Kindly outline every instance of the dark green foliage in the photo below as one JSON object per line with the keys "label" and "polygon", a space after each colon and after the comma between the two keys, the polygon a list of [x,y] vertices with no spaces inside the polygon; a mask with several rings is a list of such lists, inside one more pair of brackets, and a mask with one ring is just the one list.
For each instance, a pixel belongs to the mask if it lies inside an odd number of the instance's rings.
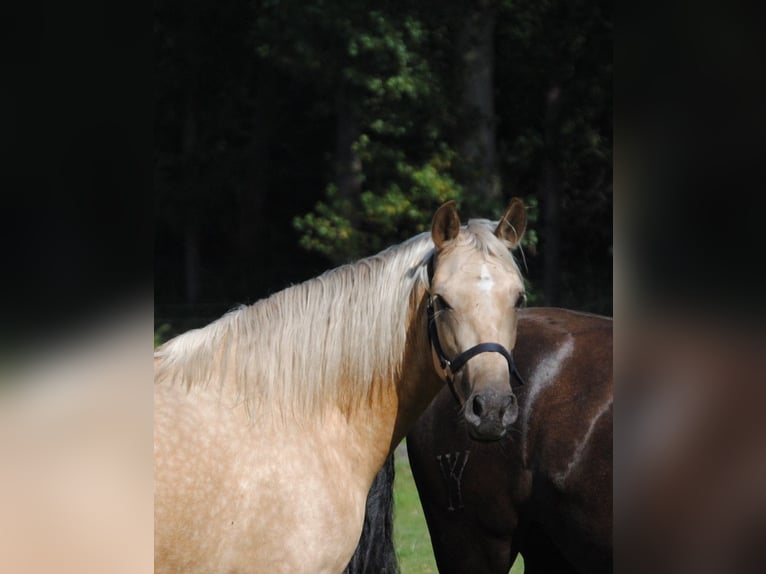
{"label": "dark green foliage", "polygon": [[361,193],[356,201],[339,197],[335,186],[331,183],[326,190],[326,201],[320,201],[312,212],[294,218],[295,227],[302,233],[301,244],[305,248],[317,251],[337,261],[351,260],[379,251],[388,245],[401,241],[419,232],[427,231],[435,207],[450,199],[461,199],[461,189],[449,175],[448,160],[441,156],[436,156],[423,166],[413,166],[402,160],[394,166],[388,183],[382,181]]}
{"label": "dark green foliage", "polygon": [[[374,252],[428,228],[434,209],[447,199],[458,199],[461,215],[499,217],[511,196],[522,196],[531,213],[524,249],[533,304],[541,304],[545,256],[558,244],[559,305],[611,314],[612,107],[611,96],[612,12],[606,1],[463,1],[451,3],[389,1],[371,4],[349,0],[291,1],[234,0],[227,2],[161,0],[155,4],[155,54],[157,73],[155,124],[156,251],[155,276],[157,324],[171,323],[173,332],[206,322],[237,303],[248,303],[336,264]],[[478,8],[494,13],[494,134],[502,197],[489,199],[468,191],[472,180],[461,153],[466,136],[459,61],[460,31],[467,18]],[[552,235],[546,226],[544,182],[555,182],[559,219]]]}

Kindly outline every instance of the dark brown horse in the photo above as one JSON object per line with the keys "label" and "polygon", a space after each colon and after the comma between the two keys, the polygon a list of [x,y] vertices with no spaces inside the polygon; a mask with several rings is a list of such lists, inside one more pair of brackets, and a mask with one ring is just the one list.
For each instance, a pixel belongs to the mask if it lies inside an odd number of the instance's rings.
{"label": "dark brown horse", "polygon": [[612,320],[604,317],[551,308],[531,308],[519,312],[517,343],[513,355],[524,384],[515,389],[519,402],[519,417],[510,435],[496,442],[479,442],[469,438],[461,408],[447,389],[440,393],[410,433],[407,442],[409,458],[429,528],[440,573],[476,572],[506,574],[519,552],[524,557],[526,574],[543,572],[592,574],[612,571]]}

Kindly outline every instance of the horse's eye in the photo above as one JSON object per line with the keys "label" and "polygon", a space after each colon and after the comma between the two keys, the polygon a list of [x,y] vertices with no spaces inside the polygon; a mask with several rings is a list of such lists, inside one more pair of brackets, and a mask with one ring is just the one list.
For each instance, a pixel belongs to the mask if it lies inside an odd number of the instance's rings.
{"label": "horse's eye", "polygon": [[527,299],[527,297],[525,293],[521,293],[518,297],[515,303],[515,308],[518,309],[526,305]]}
{"label": "horse's eye", "polygon": [[435,305],[437,310],[449,310],[452,308],[446,300],[440,295],[435,295],[434,298]]}

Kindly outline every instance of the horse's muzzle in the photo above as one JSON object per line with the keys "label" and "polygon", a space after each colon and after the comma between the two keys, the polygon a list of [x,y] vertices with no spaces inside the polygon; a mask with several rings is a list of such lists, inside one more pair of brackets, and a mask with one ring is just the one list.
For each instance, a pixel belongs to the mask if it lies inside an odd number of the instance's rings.
{"label": "horse's muzzle", "polygon": [[492,390],[486,390],[473,393],[465,403],[464,414],[469,435],[475,440],[488,441],[499,440],[505,436],[518,417],[518,404],[515,395],[509,392],[500,392]]}

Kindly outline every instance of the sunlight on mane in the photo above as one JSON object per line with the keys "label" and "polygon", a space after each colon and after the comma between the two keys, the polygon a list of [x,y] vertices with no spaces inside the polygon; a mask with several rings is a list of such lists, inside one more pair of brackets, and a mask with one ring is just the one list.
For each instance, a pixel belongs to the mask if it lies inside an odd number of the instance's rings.
{"label": "sunlight on mane", "polygon": [[[376,385],[395,380],[400,373],[406,342],[406,332],[415,303],[413,296],[418,286],[428,289],[427,262],[433,251],[430,233],[423,233],[371,257],[330,270],[315,278],[283,290],[253,304],[233,310],[207,326],[180,334],[155,351],[155,382],[170,381],[182,383],[188,388],[222,383],[228,377],[235,377],[240,400],[252,411],[260,405],[268,405],[268,409],[302,415],[319,413],[326,405],[340,405],[348,411],[371,397]],[[517,266],[506,246],[493,235],[491,223],[484,220],[471,220],[457,240],[474,246],[484,253],[510,260],[517,271]]]}

